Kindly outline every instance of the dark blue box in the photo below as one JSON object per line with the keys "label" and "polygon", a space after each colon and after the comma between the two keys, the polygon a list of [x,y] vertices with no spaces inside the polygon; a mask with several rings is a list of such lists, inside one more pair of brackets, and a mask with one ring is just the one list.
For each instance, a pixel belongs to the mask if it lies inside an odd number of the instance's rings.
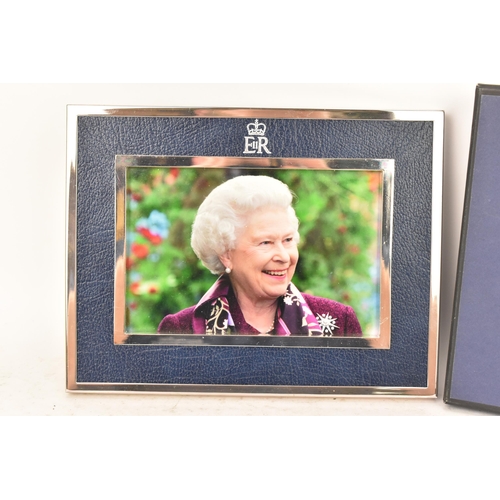
{"label": "dark blue box", "polygon": [[500,86],[479,84],[476,89],[473,121],[458,266],[444,400],[448,403],[498,412],[500,408],[500,259],[500,197],[498,191],[500,184]]}

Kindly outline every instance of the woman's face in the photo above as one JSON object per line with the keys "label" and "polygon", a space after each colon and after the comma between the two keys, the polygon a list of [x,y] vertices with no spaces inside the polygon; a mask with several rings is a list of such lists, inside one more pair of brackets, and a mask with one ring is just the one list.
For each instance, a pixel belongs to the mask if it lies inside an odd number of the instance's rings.
{"label": "woman's face", "polygon": [[298,259],[298,251],[295,239],[295,230],[290,217],[286,209],[273,207],[259,209],[251,213],[246,219],[246,226],[237,238],[236,247],[221,257],[222,263],[231,269],[230,279],[239,301],[242,296],[254,303],[276,299],[285,293],[288,285],[293,277]]}

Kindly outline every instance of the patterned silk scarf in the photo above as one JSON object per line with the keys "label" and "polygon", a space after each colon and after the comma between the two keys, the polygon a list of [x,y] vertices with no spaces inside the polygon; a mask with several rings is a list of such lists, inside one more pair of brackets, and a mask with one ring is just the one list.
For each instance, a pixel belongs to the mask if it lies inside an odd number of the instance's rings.
{"label": "patterned silk scarf", "polygon": [[[230,280],[226,275],[222,275],[200,300],[195,309],[193,319],[193,328],[194,334],[203,335],[234,335],[241,334],[235,330],[235,323],[231,314],[228,298],[231,288]],[[322,331],[316,319],[299,290],[290,282],[285,294],[279,298],[274,328],[270,334],[281,336],[299,335],[308,336],[323,336]]]}

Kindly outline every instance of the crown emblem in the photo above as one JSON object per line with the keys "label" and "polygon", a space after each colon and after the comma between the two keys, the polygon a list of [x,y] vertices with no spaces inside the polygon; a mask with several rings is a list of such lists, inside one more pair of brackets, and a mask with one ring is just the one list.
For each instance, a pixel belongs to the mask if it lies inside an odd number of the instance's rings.
{"label": "crown emblem", "polygon": [[247,126],[248,134],[252,136],[263,136],[265,133],[266,129],[266,125],[258,122],[258,119],[256,119],[255,122],[249,123]]}

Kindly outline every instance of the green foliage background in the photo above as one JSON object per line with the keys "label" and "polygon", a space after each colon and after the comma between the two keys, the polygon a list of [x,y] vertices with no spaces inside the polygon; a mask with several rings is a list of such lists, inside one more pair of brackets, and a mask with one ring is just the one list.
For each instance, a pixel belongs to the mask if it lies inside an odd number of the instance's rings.
{"label": "green foliage background", "polygon": [[336,300],[351,305],[359,318],[365,336],[378,335],[379,314],[378,231],[381,215],[381,184],[382,176],[380,172],[337,170],[268,169],[168,168],[127,168],[127,294],[126,332],[147,333],[155,332],[160,321],[166,315],[196,304],[216,279],[200,262],[190,247],[191,226],[199,205],[212,189],[229,178],[238,175],[266,175],[278,178],[287,184],[296,196],[294,207],[300,222],[299,261],[293,281],[300,291]]}

